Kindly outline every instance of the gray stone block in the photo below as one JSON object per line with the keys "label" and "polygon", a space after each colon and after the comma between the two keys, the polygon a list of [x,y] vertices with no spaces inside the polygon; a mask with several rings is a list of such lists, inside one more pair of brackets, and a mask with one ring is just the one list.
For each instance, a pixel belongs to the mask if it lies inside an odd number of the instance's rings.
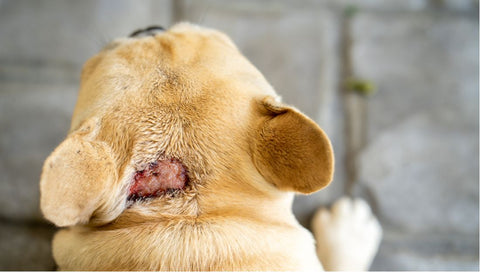
{"label": "gray stone block", "polygon": [[415,115],[375,137],[362,154],[360,165],[362,179],[375,194],[380,214],[382,220],[396,226],[413,232],[428,231],[455,231],[474,234],[478,231],[479,224],[478,209],[478,134],[473,131],[463,131],[446,127],[442,123],[438,123],[436,113]]}
{"label": "gray stone block", "polygon": [[472,11],[477,11],[478,13],[478,5],[479,1],[477,0],[443,0],[445,7],[452,10],[457,11],[465,12]]}
{"label": "gray stone block", "polygon": [[363,78],[372,79],[379,89],[378,93],[370,99],[368,119],[370,137],[376,136],[379,132],[402,120],[406,119],[413,114],[438,109],[439,114],[450,124],[474,128],[478,121],[478,20],[472,17],[416,14],[385,14],[361,13],[353,22],[354,45],[352,54],[355,74]]}
{"label": "gray stone block", "polygon": [[[202,12],[201,16],[193,17],[193,19],[198,19],[208,18],[210,14],[210,8],[214,9],[219,8],[233,10],[237,12],[249,12],[254,11],[266,13],[283,10],[287,7],[293,10],[297,9],[324,10],[331,9],[342,12],[344,8],[353,7],[363,10],[369,10],[393,12],[404,11],[424,11],[430,7],[432,0],[406,0],[401,1],[389,0],[304,0],[263,0],[260,6],[256,0],[244,0],[240,1],[232,0],[202,0],[198,2],[190,0],[183,0],[183,5],[185,10],[197,9],[201,7]],[[464,7],[468,1],[474,2],[478,0],[459,0],[465,2],[463,5]],[[458,6],[460,4],[452,4]],[[432,1],[442,2],[437,0]]]}
{"label": "gray stone block", "polygon": [[478,258],[478,235],[473,235],[445,233],[432,233],[410,234],[396,232],[387,230],[384,235],[379,251],[370,270],[408,270],[412,271],[419,270],[465,270],[478,271],[479,267]]}
{"label": "gray stone block", "polygon": [[136,29],[145,27],[152,24],[169,25],[171,20],[170,14],[171,10],[171,4],[169,0],[156,1],[152,0],[147,0],[140,2],[132,0],[107,1],[96,1],[90,0],[80,1],[38,0],[16,1],[2,1],[0,8],[0,37],[9,37],[0,39],[0,61],[37,61],[81,66],[87,59],[98,52],[103,46],[114,38],[126,36]]}
{"label": "gray stone block", "polygon": [[40,219],[39,204],[39,179],[43,162],[46,158],[67,134],[70,124],[70,119],[76,99],[77,85],[50,85],[11,83],[0,84],[0,127],[2,131],[0,135],[0,165],[2,190],[0,190],[0,216],[9,218],[22,219]]}
{"label": "gray stone block", "polygon": [[51,240],[55,231],[53,227],[46,225],[34,225],[32,226],[19,224],[18,222],[0,222],[0,270],[52,270],[57,269],[51,254]]}
{"label": "gray stone block", "polygon": [[427,8],[429,4],[429,0],[406,0],[402,1],[380,0],[364,0],[360,1],[356,0],[322,0],[318,2],[335,7],[343,7],[341,8],[350,7],[355,7],[361,9],[366,9],[380,11],[416,11],[423,10]]}
{"label": "gray stone block", "polygon": [[342,11],[367,11],[395,13],[402,12],[417,12],[444,11],[454,13],[468,14],[473,16],[476,14],[478,17],[478,0],[405,0],[401,1],[387,0],[320,0],[315,1],[303,1],[302,3],[307,2],[318,7],[327,7]]}
{"label": "gray stone block", "polygon": [[0,83],[19,83],[17,82],[33,84],[35,83],[42,84],[78,84],[80,79],[81,70],[81,66],[79,65],[64,63],[56,63],[28,60],[29,61],[4,60],[0,60]]}
{"label": "gray stone block", "polygon": [[343,186],[344,172],[342,163],[343,155],[343,127],[341,103],[337,90],[338,74],[338,33],[340,32],[336,14],[327,10],[311,9],[302,5],[295,5],[288,1],[267,1],[263,6],[254,1],[184,1],[182,19],[201,23],[206,26],[218,29],[229,35],[245,55],[264,75],[282,97],[284,102],[292,104],[318,122],[325,130],[332,140],[334,147],[336,159],[340,161],[337,165],[335,180],[327,189],[311,196],[301,196],[296,199],[293,210],[304,225],[308,225],[309,217],[319,205],[331,202],[336,198],[343,194]]}
{"label": "gray stone block", "polygon": [[[400,238],[390,241],[394,246],[411,236],[428,233],[434,237],[424,245],[425,252],[421,252],[420,243],[405,245],[405,252],[386,251],[377,259],[380,263],[387,260],[393,267],[378,265],[379,269],[456,269],[471,268],[476,261],[478,268],[478,229],[479,225],[478,162],[478,18],[437,14],[417,14],[411,13],[383,14],[363,12],[357,15],[353,21],[353,68],[357,76],[371,80],[378,86],[378,93],[368,100],[368,135],[369,143],[362,153],[359,161],[360,181],[372,193],[378,214],[387,231],[398,231]],[[464,247],[455,249],[447,247],[443,253],[434,257],[426,257],[426,253],[433,254],[437,249],[435,243],[455,243],[460,234],[464,237],[476,237]],[[434,235],[444,234],[441,238]]]}

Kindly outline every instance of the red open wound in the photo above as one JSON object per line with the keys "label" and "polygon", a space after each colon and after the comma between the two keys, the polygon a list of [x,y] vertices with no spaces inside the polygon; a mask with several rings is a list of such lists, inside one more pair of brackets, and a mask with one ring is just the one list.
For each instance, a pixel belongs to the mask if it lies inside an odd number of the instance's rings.
{"label": "red open wound", "polygon": [[160,160],[150,164],[146,169],[136,172],[133,182],[129,190],[128,200],[135,200],[159,196],[168,191],[182,189],[186,186],[188,179],[187,171],[185,167],[179,160],[174,158],[175,159],[170,159]]}

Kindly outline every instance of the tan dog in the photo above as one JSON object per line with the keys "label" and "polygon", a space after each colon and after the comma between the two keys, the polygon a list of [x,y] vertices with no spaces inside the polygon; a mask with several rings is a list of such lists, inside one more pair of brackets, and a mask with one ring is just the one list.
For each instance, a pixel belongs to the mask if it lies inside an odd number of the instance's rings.
{"label": "tan dog", "polygon": [[[263,77],[240,53],[227,36],[215,31],[187,24],[179,24],[165,32],[141,38],[128,38],[115,41],[86,63],[82,72],[81,87],[69,134],[45,162],[41,179],[41,208],[46,218],[61,227],[70,227],[57,232],[53,242],[53,255],[60,269],[96,270],[321,270],[311,234],[299,225],[291,211],[293,192],[312,193],[326,186],[332,180],[334,159],[329,139],[315,123],[295,109],[283,104],[272,88]],[[331,213],[324,211],[317,216],[318,236],[331,235],[328,231]],[[331,241],[326,241],[327,253],[318,252],[334,263],[344,249],[329,251]],[[372,257],[359,257],[368,264]]]}

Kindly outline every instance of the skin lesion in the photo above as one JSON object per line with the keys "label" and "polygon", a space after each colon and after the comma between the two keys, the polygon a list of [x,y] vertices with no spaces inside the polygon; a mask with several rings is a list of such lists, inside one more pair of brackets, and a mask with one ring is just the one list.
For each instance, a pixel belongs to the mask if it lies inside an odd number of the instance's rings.
{"label": "skin lesion", "polygon": [[184,189],[189,180],[188,175],[188,171],[181,161],[175,158],[169,159],[159,160],[149,164],[145,169],[136,172],[133,179],[133,182],[129,190],[128,200],[136,200],[157,197],[167,192]]}

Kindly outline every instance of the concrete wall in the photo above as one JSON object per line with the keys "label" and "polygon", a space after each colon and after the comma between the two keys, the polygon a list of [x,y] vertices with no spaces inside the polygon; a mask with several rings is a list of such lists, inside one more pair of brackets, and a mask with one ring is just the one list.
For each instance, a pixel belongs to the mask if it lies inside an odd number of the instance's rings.
{"label": "concrete wall", "polygon": [[[383,0],[229,1],[211,0],[70,1],[50,0],[0,0],[0,233],[0,269],[55,269],[50,250],[50,241],[55,229],[43,220],[39,211],[38,181],[43,161],[66,134],[75,102],[82,63],[113,38],[127,35],[133,30],[153,24],[168,26],[177,21],[186,20],[220,29],[230,35],[245,55],[262,71],[286,102],[296,106],[319,123],[331,137],[336,155],[336,175],[331,187],[312,195],[297,197],[293,209],[301,223],[307,226],[312,213],[319,205],[327,205],[343,194],[363,197],[369,201],[384,227],[385,236],[372,269],[387,270],[478,270],[479,185],[478,156],[479,111],[478,82],[478,0],[415,0],[403,1]],[[374,86],[375,92],[369,95],[358,94],[369,90],[368,86]]]}

